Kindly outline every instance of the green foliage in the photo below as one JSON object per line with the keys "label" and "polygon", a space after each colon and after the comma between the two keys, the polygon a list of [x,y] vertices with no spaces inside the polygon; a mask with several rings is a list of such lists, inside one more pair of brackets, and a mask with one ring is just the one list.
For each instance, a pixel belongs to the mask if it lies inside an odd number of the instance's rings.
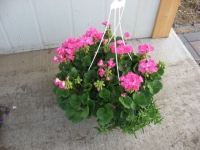
{"label": "green foliage", "polygon": [[140,92],[135,92],[137,93],[134,93],[132,97],[135,103],[139,105],[139,106],[144,108],[147,104],[147,100],[144,94]]}
{"label": "green foliage", "polygon": [[99,97],[103,98],[104,99],[111,97],[110,96],[110,91],[104,88],[99,92]]}
{"label": "green foliage", "polygon": [[[164,62],[159,62],[156,67],[157,67],[158,71],[153,73],[149,72],[145,73],[140,72],[138,68],[141,60],[151,58],[146,54],[144,55],[131,53],[129,58],[128,54],[119,55],[117,56],[118,62],[119,76],[124,76],[129,72],[135,73],[143,79],[138,91],[135,89],[127,90],[121,86],[118,76],[116,67],[116,59],[115,54],[111,52],[109,43],[102,43],[92,66],[89,68],[100,41],[98,39],[94,44],[83,46],[75,51],[73,60],[69,60],[58,65],[59,72],[56,76],[57,80],[62,82],[62,84],[55,83],[53,87],[53,91],[56,96],[57,102],[60,108],[64,111],[67,118],[74,123],[78,123],[85,119],[95,116],[97,119],[98,126],[96,128],[99,134],[102,133],[106,133],[115,129],[120,128],[125,133],[134,134],[135,136],[137,130],[139,130],[152,123],[156,124],[161,122],[162,118],[158,109],[153,99],[154,95],[158,93],[162,88],[161,78],[164,73],[165,66]],[[111,43],[114,41],[111,30],[109,28],[106,32],[105,37]],[[113,59],[115,66],[109,68],[108,62]],[[104,63],[101,66],[97,65],[100,60]],[[121,37],[117,37],[118,41],[122,39]],[[100,75],[100,71],[103,71],[102,75]]]}
{"label": "green foliage", "polygon": [[105,125],[109,123],[113,117],[113,112],[110,108],[104,107],[106,108],[99,108],[97,111],[97,118],[99,119],[98,122],[100,125]]}

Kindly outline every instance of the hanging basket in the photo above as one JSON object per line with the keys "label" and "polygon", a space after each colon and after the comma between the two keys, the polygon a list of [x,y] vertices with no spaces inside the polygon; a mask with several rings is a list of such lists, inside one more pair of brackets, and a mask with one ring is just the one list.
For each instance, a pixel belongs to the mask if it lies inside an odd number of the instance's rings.
{"label": "hanging basket", "polygon": [[[154,50],[153,46],[146,44],[139,45],[137,53],[133,51],[132,45],[126,45],[126,39],[124,39],[130,35],[126,32],[124,38],[113,36],[110,25],[105,22],[103,23],[107,28],[104,35],[94,28],[90,28],[82,37],[76,39],[74,38],[70,38],[63,42],[61,47],[56,49],[57,56],[54,57],[54,62],[60,63],[58,67],[60,71],[55,77],[53,90],[56,96],[59,107],[64,111],[67,118],[74,123],[78,123],[85,119],[91,118],[91,116],[95,116],[98,124],[96,128],[99,133],[105,133],[119,127],[124,133],[134,134],[137,130],[142,129],[146,126],[152,123],[161,123],[162,118],[153,98],[162,88],[161,77],[164,72],[165,65],[162,61],[157,63],[149,56],[149,52]],[[98,45],[99,49],[97,54]],[[93,59],[96,54],[95,60]],[[116,57],[118,61],[116,63]],[[103,38],[101,43],[102,36]]]}

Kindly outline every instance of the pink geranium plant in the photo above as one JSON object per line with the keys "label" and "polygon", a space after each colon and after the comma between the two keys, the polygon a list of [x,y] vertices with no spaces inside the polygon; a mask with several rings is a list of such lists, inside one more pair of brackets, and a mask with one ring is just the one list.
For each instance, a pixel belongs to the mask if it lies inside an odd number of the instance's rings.
{"label": "pink geranium plant", "polygon": [[[59,71],[54,80],[54,92],[60,108],[64,110],[66,117],[74,123],[78,123],[85,119],[95,116],[97,119],[98,127],[96,127],[99,133],[106,132],[119,127],[123,132],[133,134],[138,130],[143,128],[151,123],[161,123],[162,118],[153,98],[154,95],[162,89],[161,77],[164,72],[165,65],[162,61],[157,63],[148,53],[154,51],[154,47],[149,44],[140,44],[137,51],[133,49],[132,45],[127,45],[126,38],[130,36],[129,32],[124,33],[124,38],[112,36],[111,25],[107,22],[103,22],[102,24],[107,27],[104,38],[102,38],[103,34],[93,27],[86,31],[85,34],[78,38],[71,37],[64,41],[60,47],[56,49],[56,56],[54,56],[53,61],[58,64]],[[96,51],[99,45],[101,44],[98,53]],[[95,54],[97,54],[95,59],[93,60]]]}

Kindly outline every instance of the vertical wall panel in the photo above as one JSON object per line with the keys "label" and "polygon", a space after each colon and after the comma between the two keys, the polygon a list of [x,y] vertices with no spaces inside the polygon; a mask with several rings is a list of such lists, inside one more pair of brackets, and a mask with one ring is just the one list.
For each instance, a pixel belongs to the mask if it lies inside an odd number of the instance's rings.
{"label": "vertical wall panel", "polygon": [[71,30],[70,25],[69,7],[69,0],[34,0],[35,7],[38,20],[37,20],[40,26],[44,42],[44,47],[46,48],[50,48],[59,46],[67,37],[72,36],[70,30]]}
{"label": "vertical wall panel", "polygon": [[0,18],[0,49],[2,52],[3,53],[7,53],[5,52],[13,48],[12,47],[12,46],[9,38],[7,33],[6,32],[5,28],[2,21],[1,20],[3,19]]}
{"label": "vertical wall panel", "polygon": [[72,3],[72,8],[74,23],[75,33],[75,37],[78,37],[84,34],[86,30],[90,28],[91,27],[95,27],[99,30],[103,31],[103,27],[101,24],[105,19],[105,1],[103,0],[73,0]]}
{"label": "vertical wall panel", "polygon": [[153,31],[154,25],[156,18],[159,5],[160,1],[161,0],[139,0],[139,4],[138,8],[137,19],[135,29],[134,37],[137,38],[151,37]]}
{"label": "vertical wall panel", "polygon": [[[100,31],[104,32],[104,27],[101,22],[107,20],[110,7],[112,0],[0,0],[0,23],[1,27],[0,32],[0,54],[5,54],[10,53],[27,51],[43,49],[50,48],[54,48],[60,46],[63,41],[72,36],[78,37],[84,34],[86,30],[93,26],[97,28]],[[156,14],[159,6],[160,0],[126,0],[126,4],[124,14],[122,20],[122,26],[123,32],[127,31],[130,32],[131,36],[130,38],[136,38],[151,37],[151,35],[156,17]],[[113,17],[112,15],[111,20],[113,26]]]}
{"label": "vertical wall panel", "polygon": [[36,49],[40,49],[40,42],[38,36],[37,30],[35,26],[34,19],[31,10],[31,6],[28,0],[1,0],[0,3],[0,8],[1,24],[3,24],[9,39],[13,47],[12,48],[12,52],[24,51]]}

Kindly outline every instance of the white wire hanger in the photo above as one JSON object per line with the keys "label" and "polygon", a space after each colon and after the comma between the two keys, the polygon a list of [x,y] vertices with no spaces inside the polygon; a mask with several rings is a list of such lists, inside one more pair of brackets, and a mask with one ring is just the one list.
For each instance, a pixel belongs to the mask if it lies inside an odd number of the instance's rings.
{"label": "white wire hanger", "polygon": [[[124,11],[126,0],[113,0],[110,7],[109,18],[108,16],[107,24],[105,28],[104,32],[99,45],[96,51],[92,61],[90,65],[88,70],[90,70],[91,67],[93,63],[100,48],[100,44],[101,45],[104,38],[104,36],[109,25],[110,17],[113,10],[114,12],[114,31],[112,36],[108,42],[109,44],[111,40],[114,36],[115,50],[115,55],[117,71],[118,79],[119,81],[119,76],[118,61],[116,49],[116,33],[118,28],[120,29],[120,33],[122,38],[123,43],[125,46],[124,38],[122,33],[121,24],[121,19]],[[116,25],[117,9],[118,11],[118,22]],[[131,57],[130,54],[128,54],[131,60],[133,59]],[[122,12],[121,10],[122,8]]]}

